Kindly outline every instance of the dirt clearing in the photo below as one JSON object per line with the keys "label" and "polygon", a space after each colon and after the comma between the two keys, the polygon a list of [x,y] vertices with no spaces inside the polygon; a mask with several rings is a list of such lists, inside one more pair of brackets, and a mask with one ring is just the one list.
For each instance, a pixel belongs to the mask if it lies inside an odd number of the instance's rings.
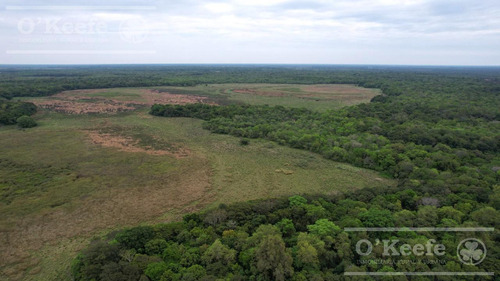
{"label": "dirt clearing", "polygon": [[97,131],[88,131],[86,132],[90,139],[92,143],[105,147],[117,148],[121,151],[130,152],[142,153],[146,153],[150,155],[168,155],[173,156],[177,158],[183,158],[188,157],[191,153],[189,149],[173,145],[169,150],[161,149],[156,149],[151,146],[141,146],[140,141],[131,137],[125,136],[115,135],[108,133],[104,133]]}
{"label": "dirt clearing", "polygon": [[[38,107],[62,113],[71,114],[115,114],[121,112],[132,111],[138,108],[151,106],[154,104],[175,104],[180,105],[196,103],[200,103],[215,104],[209,101],[207,97],[192,95],[173,94],[166,92],[160,92],[156,90],[142,89],[115,89],[116,92],[107,92],[107,89],[93,89],[89,90],[66,91],[43,99],[34,99],[30,101],[36,104]],[[127,93],[127,90],[134,93]],[[122,96],[119,91],[123,91]]]}

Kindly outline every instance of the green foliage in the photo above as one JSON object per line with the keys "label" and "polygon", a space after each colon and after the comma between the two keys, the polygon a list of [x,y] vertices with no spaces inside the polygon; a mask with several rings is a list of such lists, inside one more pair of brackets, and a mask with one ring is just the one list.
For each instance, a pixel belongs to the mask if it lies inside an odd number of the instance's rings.
{"label": "green foliage", "polygon": [[288,277],[292,276],[293,272],[292,264],[293,260],[290,251],[286,250],[285,244],[281,236],[276,234],[274,235],[267,235],[262,238],[262,240],[255,250],[255,261],[254,265],[258,276],[259,276],[264,280],[272,280],[283,281]]}
{"label": "green foliage", "polygon": [[284,218],[276,224],[276,225],[280,230],[282,234],[283,235],[288,237],[294,234],[295,234],[296,230],[292,220],[287,218]]}
{"label": "green foliage", "polygon": [[147,267],[145,271],[145,274],[153,281],[160,281],[162,277],[163,273],[169,269],[166,263],[164,262],[158,262],[154,263],[150,263]]}
{"label": "green foliage", "polygon": [[310,233],[317,235],[321,237],[328,236],[332,236],[332,238],[336,234],[340,232],[340,228],[332,222],[327,219],[319,219],[312,225],[307,226],[308,229]]}
{"label": "green foliage", "polygon": [[[367,189],[348,193],[349,199],[345,199],[346,193],[335,196],[304,196],[293,197],[302,203],[290,207],[289,198],[264,200],[221,206],[217,209],[193,215],[181,223],[151,226],[154,231],[145,245],[147,255],[137,254],[135,248],[142,244],[144,233],[150,232],[142,227],[128,229],[119,233],[116,237],[129,237],[109,243],[97,241],[82,252],[74,262],[73,275],[78,280],[89,280],[88,276],[101,280],[113,276],[119,281],[127,271],[132,277],[142,273],[152,280],[210,280],[240,278],[234,280],[335,280],[341,278],[345,270],[354,271],[439,271],[444,270],[439,263],[426,265],[412,264],[399,265],[389,263],[364,265],[359,263],[361,257],[356,255],[355,246],[359,239],[365,239],[372,234],[346,232],[337,225],[362,227],[399,226],[429,226],[425,221],[430,219],[436,221],[436,226],[469,227],[473,225],[496,226],[497,211],[485,203],[475,203],[468,212],[463,212],[445,202],[441,207],[421,205],[414,211],[411,205],[401,210],[380,210],[380,198],[385,198],[388,202],[400,200],[402,196],[425,197],[419,192],[414,193],[400,187],[378,189]],[[451,257],[455,255],[457,243],[464,238],[461,233],[453,232],[423,233],[402,231],[385,233],[390,237],[405,243],[425,243],[429,239],[434,239],[445,244],[452,251],[447,266],[456,271],[467,271],[468,267],[460,263],[454,263]],[[236,226],[221,225],[216,232],[205,219],[218,210],[224,211],[228,220],[234,221]],[[308,216],[295,216],[294,210],[298,210],[320,203],[326,210],[318,220]],[[478,266],[478,270],[490,271],[496,268],[497,257],[492,253]],[[374,253],[367,258],[389,261],[394,258],[382,255],[381,244],[374,243]],[[491,252],[495,252],[494,239],[495,233],[482,233],[481,238]],[[168,242],[161,238],[165,232],[158,230],[167,229],[170,225],[180,233],[170,237]],[[210,244],[199,244],[199,237],[205,234],[216,237]],[[470,202],[468,198],[458,198],[452,203],[456,206]],[[248,207],[246,215],[240,214],[243,204]],[[270,206],[265,214],[259,215],[263,206]],[[260,216],[260,224],[255,224],[253,219]],[[348,215],[358,213],[359,220]],[[136,256],[130,264],[130,254]],[[132,243],[135,238],[141,243]],[[188,237],[182,233],[192,233]]]}
{"label": "green foliage", "polygon": [[124,245],[129,248],[134,249],[139,253],[145,253],[145,247],[146,243],[154,237],[154,232],[152,227],[148,226],[144,226],[142,227],[137,227],[126,230],[120,233],[116,237],[116,239],[119,243]]}
{"label": "green foliage", "polygon": [[[359,217],[360,219],[366,227],[389,227],[394,226],[393,219],[391,212],[388,210],[383,210],[376,208],[370,208],[369,210],[360,214]],[[433,224],[428,224],[431,225]]]}
{"label": "green foliage", "polygon": [[31,128],[37,126],[37,125],[36,121],[32,118],[26,115],[24,115],[16,119],[16,121],[17,125],[21,128]]}
{"label": "green foliage", "polygon": [[101,240],[98,240],[93,242],[90,246],[81,253],[73,264],[72,269],[73,274],[76,280],[101,280],[101,275],[106,265],[116,263],[120,261],[119,251],[119,247],[116,245],[109,244]]}
{"label": "green foliage", "polygon": [[28,128],[36,126],[36,122],[29,117],[30,116],[36,113],[37,109],[33,103],[24,102],[20,102],[4,101],[0,100],[0,124],[7,125],[11,125],[15,124],[19,121],[21,121],[20,127],[24,128]]}
{"label": "green foliage", "polygon": [[304,197],[297,195],[296,195],[289,198],[289,202],[290,206],[301,206],[307,203],[307,199],[304,198]]}
{"label": "green foliage", "polygon": [[164,249],[168,246],[167,242],[163,239],[152,239],[145,244],[145,253],[149,255],[156,255],[161,254]]}

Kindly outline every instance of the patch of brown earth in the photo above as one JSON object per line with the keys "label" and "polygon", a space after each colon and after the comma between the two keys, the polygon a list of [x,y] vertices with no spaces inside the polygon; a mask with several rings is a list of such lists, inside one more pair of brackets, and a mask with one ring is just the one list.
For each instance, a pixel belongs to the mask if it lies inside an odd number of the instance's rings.
{"label": "patch of brown earth", "polygon": [[127,152],[135,152],[146,153],[152,155],[168,155],[173,156],[177,158],[183,158],[188,157],[191,153],[189,149],[181,147],[174,147],[169,150],[163,150],[155,149],[151,146],[147,146],[143,147],[139,146],[139,141],[127,136],[120,136],[107,133],[103,133],[96,131],[87,131],[88,136],[89,136],[92,143],[106,147],[118,148],[119,150]]}
{"label": "patch of brown earth", "polygon": [[94,89],[92,90],[87,90],[65,91],[44,99],[34,99],[30,101],[35,103],[38,107],[63,113],[70,114],[113,114],[121,112],[130,111],[134,110],[139,107],[148,106],[155,104],[173,104],[180,105],[198,103],[215,104],[206,97],[191,95],[174,94],[145,89],[140,91],[141,95],[140,100],[135,99],[127,100],[123,100],[101,97],[90,97],[85,95],[102,93],[104,90]]}
{"label": "patch of brown earth", "polygon": [[56,100],[32,101],[40,108],[47,109],[58,112],[62,113],[71,114],[112,114],[120,112],[135,110],[135,107],[129,106],[124,104],[109,102],[78,102],[69,100]]}
{"label": "patch of brown earth", "polygon": [[193,95],[173,94],[166,92],[160,92],[156,90],[143,90],[143,97],[148,101],[140,104],[148,105],[150,106],[154,104],[175,104],[180,105],[198,103],[202,103],[215,105],[215,103],[209,101],[209,98],[200,96]]}

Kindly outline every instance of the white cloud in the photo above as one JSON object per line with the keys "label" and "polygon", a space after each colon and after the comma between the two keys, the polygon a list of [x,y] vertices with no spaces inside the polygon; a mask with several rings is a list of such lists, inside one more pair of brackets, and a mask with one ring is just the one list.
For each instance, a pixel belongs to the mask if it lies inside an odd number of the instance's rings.
{"label": "white cloud", "polygon": [[234,7],[230,4],[226,3],[209,3],[204,5],[204,7],[209,11],[213,13],[228,13],[232,11],[233,11]]}

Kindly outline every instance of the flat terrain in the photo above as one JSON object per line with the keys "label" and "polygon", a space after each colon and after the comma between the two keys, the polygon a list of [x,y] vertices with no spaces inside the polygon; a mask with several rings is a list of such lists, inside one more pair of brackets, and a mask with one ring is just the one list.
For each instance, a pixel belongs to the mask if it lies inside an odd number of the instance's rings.
{"label": "flat terrain", "polygon": [[241,146],[238,139],[230,136],[212,134],[201,127],[202,121],[188,118],[161,118],[150,116],[147,112],[152,103],[169,103],[182,104],[195,102],[212,103],[242,102],[256,104],[301,105],[312,109],[321,110],[368,100],[378,92],[346,85],[279,85],[235,84],[231,85],[210,85],[184,88],[174,87],[139,89],[132,88],[72,91],[45,98],[29,99],[44,108],[36,117],[39,126],[26,131],[11,127],[0,127],[0,252],[1,280],[67,280],[70,262],[77,251],[87,244],[91,238],[118,228],[145,223],[162,222],[180,218],[183,214],[218,204],[302,193],[315,193],[330,194],[340,191],[381,185],[386,186],[394,183],[374,172],[326,160],[312,153],[280,146],[269,141],[251,140],[249,146]]}
{"label": "flat terrain", "polygon": [[313,110],[324,111],[330,109],[337,109],[344,106],[368,102],[375,96],[381,94],[380,90],[357,87],[353,85],[340,84],[301,85],[293,84],[212,84],[187,87],[162,87],[140,88],[116,88],[67,91],[45,98],[32,99],[39,107],[62,113],[75,114],[88,114],[105,113],[110,114],[130,111],[157,103],[162,104],[176,104],[199,103],[218,104],[241,103],[256,105],[278,105],[290,107],[303,107]]}
{"label": "flat terrain", "polygon": [[237,102],[255,105],[280,105],[290,107],[304,107],[313,110],[324,111],[330,109],[337,109],[344,106],[357,104],[370,101],[375,96],[381,94],[381,91],[377,89],[369,89],[346,84],[330,84],[308,85],[286,84],[217,84],[213,85],[201,85],[193,87],[159,87],[153,88],[162,91],[181,94],[187,93],[210,97],[213,100],[223,103]]}

